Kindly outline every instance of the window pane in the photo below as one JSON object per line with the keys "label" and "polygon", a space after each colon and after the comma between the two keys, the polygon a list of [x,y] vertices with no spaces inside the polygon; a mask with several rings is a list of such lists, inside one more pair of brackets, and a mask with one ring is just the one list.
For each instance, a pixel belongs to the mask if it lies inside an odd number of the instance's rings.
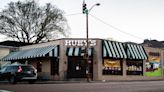
{"label": "window pane", "polygon": [[104,59],[103,64],[103,75],[122,75],[122,62],[120,60],[108,59]]}
{"label": "window pane", "polygon": [[127,61],[126,63],[127,67],[126,71],[127,69],[127,75],[143,75],[143,62],[141,61]]}

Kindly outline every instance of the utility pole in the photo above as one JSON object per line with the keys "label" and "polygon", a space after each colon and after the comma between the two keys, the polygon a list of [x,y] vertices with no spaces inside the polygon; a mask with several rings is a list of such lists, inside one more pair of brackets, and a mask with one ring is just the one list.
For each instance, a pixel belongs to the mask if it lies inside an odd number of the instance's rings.
{"label": "utility pole", "polygon": [[84,57],[86,60],[85,64],[86,62],[86,77],[88,82],[90,82],[90,71],[89,67],[90,69],[88,61],[89,60],[88,51],[89,46],[88,41],[88,12],[87,5],[84,0],[83,1],[83,6],[82,4],[83,8],[83,14],[86,14],[86,42],[87,44],[85,48],[85,52]]}
{"label": "utility pole", "polygon": [[88,21],[88,15],[91,10],[94,6],[99,6],[100,4],[99,3],[95,4],[89,9],[87,9],[87,3],[86,5],[85,0],[83,0],[82,8],[84,9],[82,9],[83,11],[82,10],[83,14],[86,14],[86,40],[87,46],[86,44],[85,52],[84,56],[86,60],[86,71],[87,81],[90,82],[90,76],[91,78],[90,72],[90,68],[89,57],[88,53],[89,47],[88,37],[89,38],[88,34],[89,30]]}

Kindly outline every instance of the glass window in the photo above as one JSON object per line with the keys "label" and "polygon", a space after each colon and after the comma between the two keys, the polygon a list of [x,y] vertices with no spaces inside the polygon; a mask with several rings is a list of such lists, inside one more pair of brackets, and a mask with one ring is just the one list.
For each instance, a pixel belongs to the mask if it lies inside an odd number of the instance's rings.
{"label": "glass window", "polygon": [[126,68],[127,72],[127,75],[143,75],[143,62],[141,61],[127,61],[126,66],[127,64],[127,70]]}
{"label": "glass window", "polygon": [[122,61],[118,60],[108,59],[104,59],[103,64],[103,75],[122,75]]}

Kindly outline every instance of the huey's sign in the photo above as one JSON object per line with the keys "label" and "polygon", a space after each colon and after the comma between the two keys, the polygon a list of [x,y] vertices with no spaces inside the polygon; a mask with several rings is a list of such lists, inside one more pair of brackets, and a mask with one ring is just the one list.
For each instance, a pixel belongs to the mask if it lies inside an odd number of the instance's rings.
{"label": "huey's sign", "polygon": [[[65,45],[68,46],[87,46],[87,41],[85,40],[65,40]],[[88,40],[89,47],[90,46],[95,46],[96,44],[96,40]]]}

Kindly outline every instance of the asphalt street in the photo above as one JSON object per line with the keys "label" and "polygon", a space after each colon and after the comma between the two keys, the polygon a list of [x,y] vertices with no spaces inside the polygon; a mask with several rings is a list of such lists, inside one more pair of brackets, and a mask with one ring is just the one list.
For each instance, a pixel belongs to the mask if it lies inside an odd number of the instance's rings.
{"label": "asphalt street", "polygon": [[[164,92],[164,81],[137,81],[133,82],[93,82],[89,83],[85,82],[79,83],[46,83],[47,84],[41,83],[35,84],[19,83],[15,85],[9,84],[5,84],[1,83],[0,86],[0,92]],[[4,91],[5,90],[7,91]]]}

